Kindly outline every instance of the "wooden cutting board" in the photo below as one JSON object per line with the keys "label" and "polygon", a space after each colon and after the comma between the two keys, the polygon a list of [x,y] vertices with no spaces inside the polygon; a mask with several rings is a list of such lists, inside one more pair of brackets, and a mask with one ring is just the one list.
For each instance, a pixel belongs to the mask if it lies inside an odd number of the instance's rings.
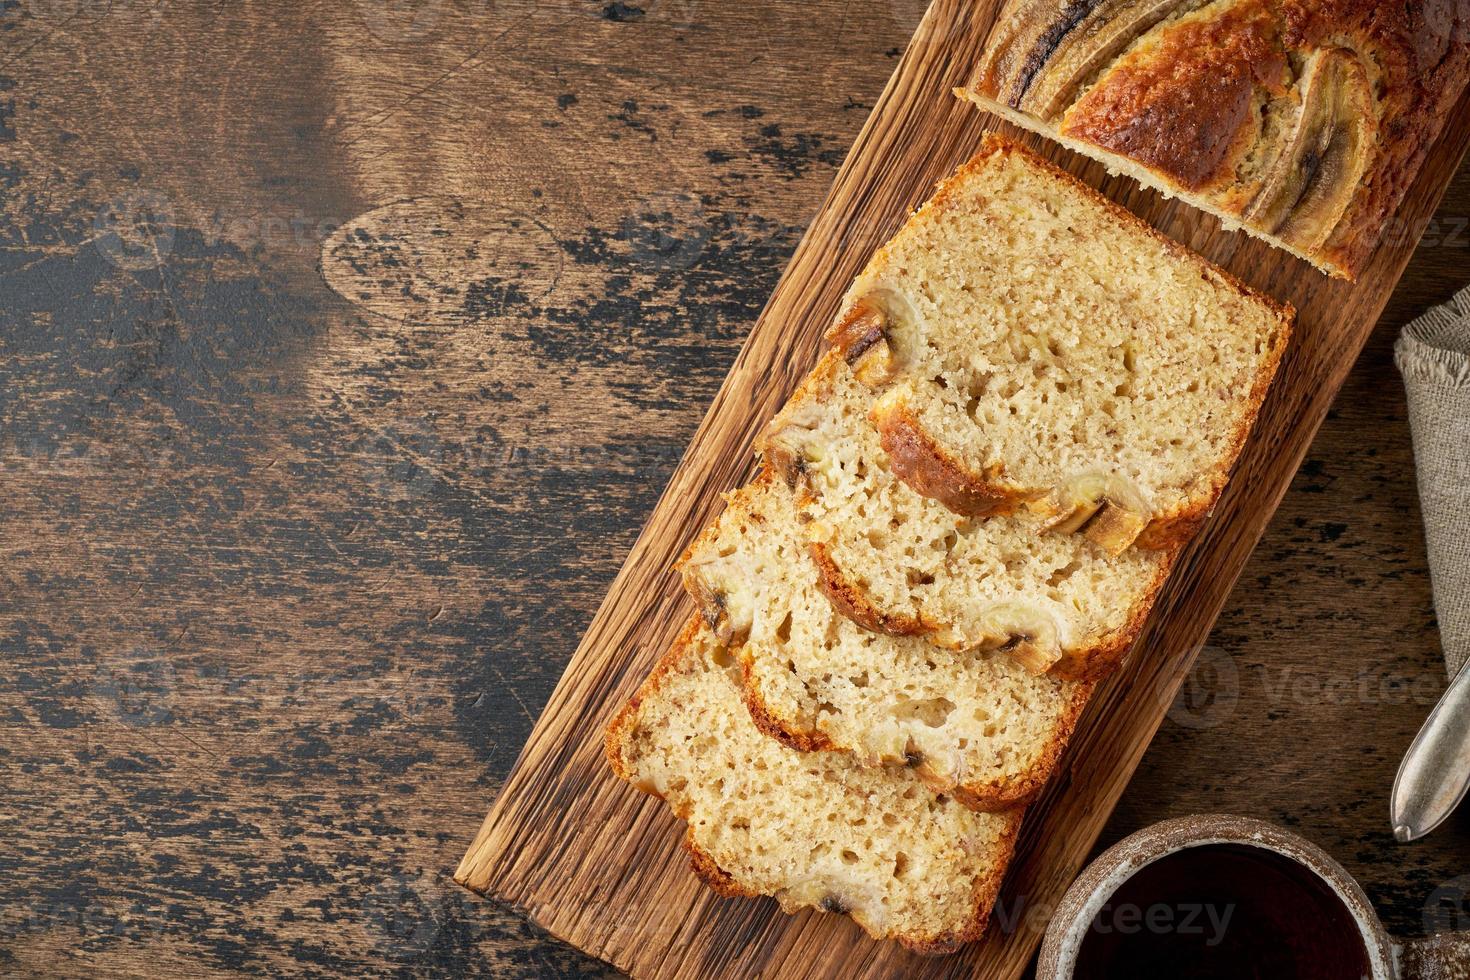
{"label": "wooden cutting board", "polygon": [[1030,812],[987,938],[950,958],[925,959],[868,939],[844,917],[812,913],[784,917],[772,901],[716,899],[694,879],[679,844],[682,829],[663,804],[612,778],[602,756],[601,728],[642,679],[692,610],[671,569],[681,550],[721,507],[719,496],[750,474],[752,439],[815,359],[819,338],[852,277],[938,181],[975,150],[986,128],[1008,128],[951,97],[951,88],[968,81],[1000,3],[935,0],[870,116],[822,206],[577,651],[455,877],[469,888],[517,906],[550,932],[638,977],[1016,977],[1033,957],[1052,908],[1083,863],[1158,725],[1395,284],[1465,149],[1470,124],[1470,96],[1462,98],[1373,259],[1356,285],[1328,280],[1301,262],[1240,234],[1223,233],[1215,220],[1139,187],[1055,146],[1027,136],[1026,142],[1173,237],[1300,312],[1291,348],[1223,500],[1174,573],[1125,667],[1096,694],[1054,779]]}

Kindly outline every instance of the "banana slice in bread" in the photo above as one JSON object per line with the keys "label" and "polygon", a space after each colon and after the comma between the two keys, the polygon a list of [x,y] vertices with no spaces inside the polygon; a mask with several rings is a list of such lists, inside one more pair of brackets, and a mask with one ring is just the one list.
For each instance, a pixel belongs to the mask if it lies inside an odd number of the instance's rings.
{"label": "banana slice in bread", "polygon": [[809,908],[847,914],[875,939],[893,939],[921,953],[944,953],[982,934],[1012,850],[1022,811],[979,813],[935,792],[907,770],[866,768],[844,753],[794,751],[759,731],[742,705],[738,667],[707,626],[692,621],[644,685],[606,729],[606,750],[614,772],[643,790],[661,797],[687,826],[685,842],[695,872],[716,891],[727,896],[773,895],[787,913]]}
{"label": "banana slice in bread", "polygon": [[[864,630],[837,612],[817,586],[817,570],[808,557],[795,499],[769,470],[749,485],[731,494],[721,518],[690,548],[680,568],[690,591],[698,597],[708,621],[742,664],[746,702],[759,727],[796,748],[845,750],[867,765],[907,766],[935,787],[978,809],[1001,809],[1028,802],[1045,783],[1093,686],[1029,672],[1008,649],[968,653],[941,649],[919,638],[889,636]],[[1007,626],[1022,621],[1037,630],[1026,609],[1002,610]]]}
{"label": "banana slice in bread", "polygon": [[1288,337],[1292,311],[1251,290],[1077,181],[1009,141],[990,136],[975,159],[960,168],[875,256],[853,286],[828,340],[873,392],[871,415],[894,473],[917,490],[964,516],[985,517],[1030,511],[1055,530],[1082,532],[1104,549],[1118,553],[1132,544],[1169,549],[1189,537],[1215,503],[1272,378]]}

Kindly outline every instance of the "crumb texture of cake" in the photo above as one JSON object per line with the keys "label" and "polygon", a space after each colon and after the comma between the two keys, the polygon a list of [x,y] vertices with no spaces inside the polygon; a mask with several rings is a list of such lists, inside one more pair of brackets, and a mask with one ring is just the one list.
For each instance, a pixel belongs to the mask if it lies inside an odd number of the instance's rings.
{"label": "crumb texture of cake", "polygon": [[1218,497],[1273,376],[1288,338],[1292,311],[1246,287],[1012,141],[993,136],[873,258],[850,290],[828,340],[873,392],[872,416],[893,471],[919,492],[966,516],[989,517],[1028,509],[1057,531],[1079,531],[1114,554],[1134,544],[1168,549],[1189,537]]}
{"label": "crumb texture of cake", "polygon": [[[784,578],[814,575],[830,603],[863,627],[898,636],[924,636],[929,643],[954,651],[996,651],[1030,668],[1072,678],[1098,679],[1122,658],[1140,629],[1178,549],[1126,548],[1115,554],[1078,534],[1038,533],[1036,519],[1025,513],[982,518],[961,516],[897,479],[867,413],[873,396],[836,351],[829,351],[768,427],[764,442],[767,461],[791,483],[802,514],[794,529],[815,569],[781,570]],[[748,505],[732,508],[690,554],[704,562],[691,590],[697,594],[717,579],[734,626],[744,631],[773,600],[761,590],[779,559],[766,558],[760,569],[742,570],[738,558],[758,550],[740,543],[762,529]],[[760,513],[774,513],[782,508],[763,503]]]}
{"label": "crumb texture of cake", "polygon": [[1007,651],[963,652],[938,648],[918,638],[888,636],[863,629],[839,614],[818,588],[793,495],[769,471],[731,496],[725,513],[690,550],[681,570],[741,664],[746,701],[759,728],[799,749],[841,749],[867,765],[908,767],[940,791],[950,793],[973,808],[995,810],[1023,804],[1035,796],[1049,776],[1090,693],[1092,685],[1029,672]]}
{"label": "crumb texture of cake", "polygon": [[[1133,645],[1174,561],[1218,497],[1287,345],[1292,312],[1249,289],[1013,141],[993,135],[873,257],[847,294],[817,364],[760,438],[761,468],[685,552],[678,571],[700,610],[604,734],[614,773],[665,802],[686,825],[684,842],[694,873],[722,896],[773,896],[787,913],[811,908],[850,915],[869,934],[926,953],[945,953],[982,934],[1013,850],[1024,808],[1053,774],[1094,689]],[[1091,31],[1122,52],[1137,31],[1178,18],[1166,5],[1085,0],[1065,7],[1079,18],[1106,9]],[[1339,74],[1346,69],[1325,59],[1315,71]]]}
{"label": "crumb texture of cake", "polygon": [[934,791],[911,772],[867,768],[842,752],[798,752],[758,731],[741,702],[739,668],[711,631],[698,621],[692,621],[643,686],[606,729],[606,749],[614,772],[646,792],[660,796],[687,825],[685,844],[696,873],[722,895],[774,896],[788,913],[807,908],[848,914],[875,939],[893,939],[918,952],[944,953],[982,934],[1014,843],[1021,812],[980,813]]}
{"label": "crumb texture of cake", "polygon": [[1357,277],[1470,76],[1470,5],[1454,2],[1385,3],[1378,0],[1103,0],[1008,0],[1000,14],[975,78],[961,94],[1026,128],[1042,133],[1164,192],[1181,198],[1341,278]]}

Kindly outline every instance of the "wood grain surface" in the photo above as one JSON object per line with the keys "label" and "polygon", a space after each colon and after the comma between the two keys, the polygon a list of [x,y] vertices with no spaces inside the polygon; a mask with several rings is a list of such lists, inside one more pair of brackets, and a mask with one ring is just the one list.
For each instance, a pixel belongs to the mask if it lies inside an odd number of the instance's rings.
{"label": "wood grain surface", "polygon": [[[375,976],[611,976],[617,972],[450,882],[452,872],[911,35],[923,4],[715,0],[215,3],[174,0],[0,0],[0,736],[0,975],[28,977]],[[1463,169],[1435,218],[1396,229],[1419,248],[1393,301],[1219,621],[1203,664],[1160,732],[1099,843],[1183,811],[1236,810],[1294,825],[1344,861],[1400,935],[1455,924],[1464,900],[1470,821],[1404,849],[1387,836],[1387,792],[1397,760],[1442,684],[1399,381],[1387,356],[1396,327],[1470,277],[1470,178]]]}
{"label": "wood grain surface", "polygon": [[[974,72],[998,3],[935,0],[920,25],[667,489],[592,623],[455,879],[525,909],[548,930],[640,977],[1017,977],[1030,963],[1049,915],[1083,863],[1192,665],[1196,654],[1413,250],[1407,242],[1386,241],[1354,284],[1332,281],[1267,245],[1220,229],[1214,220],[1120,180],[1103,181],[1102,167],[1033,139],[1043,151],[1168,233],[1298,311],[1295,333],[1275,384],[1220,505],[1177,565],[1126,665],[1097,691],[1048,787],[1028,813],[991,929],[981,941],[950,957],[924,960],[892,944],[873,943],[840,916],[777,914],[770,904],[719,902],[692,882],[661,805],[617,782],[602,759],[600,729],[678,632],[690,604],[669,581],[672,564],[719,504],[719,493],[748,471],[751,441],[807,368],[854,274],[936,182],[976,150],[983,126],[999,126],[946,97]],[[1398,211],[1410,223],[1433,212],[1463,153],[1470,115],[1453,116]]]}

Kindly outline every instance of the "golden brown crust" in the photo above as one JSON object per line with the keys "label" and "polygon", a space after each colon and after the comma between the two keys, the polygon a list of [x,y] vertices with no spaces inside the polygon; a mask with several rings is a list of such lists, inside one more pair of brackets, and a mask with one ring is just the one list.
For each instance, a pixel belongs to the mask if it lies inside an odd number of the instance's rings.
{"label": "golden brown crust", "polygon": [[688,856],[691,870],[704,884],[718,895],[728,898],[757,898],[764,897],[760,893],[744,888],[706,852],[700,848],[693,838],[692,833],[687,830],[682,840],[682,845]]}
{"label": "golden brown crust", "polygon": [[[900,945],[920,955],[935,956],[952,953],[966,943],[979,939],[984,933],[1003,880],[1003,875],[998,873],[979,877],[972,890],[972,918],[963,930],[927,939],[898,935],[893,937]],[[758,898],[767,896],[744,889],[699,846],[687,832],[681,843],[689,857],[691,869],[700,880],[719,895],[730,898]],[[1013,853],[1023,813],[1018,809],[1006,830],[997,851],[1000,856],[999,867],[1007,866]],[[850,915],[848,910],[824,904],[822,910],[830,913]]]}
{"label": "golden brown crust", "polygon": [[1294,311],[1287,307],[1285,317],[1280,323],[1272,345],[1252,382],[1252,388],[1244,400],[1246,408],[1230,436],[1229,444],[1218,471],[1208,490],[1173,513],[1156,517],[1137,539],[1137,546],[1155,550],[1179,551],[1193,538],[1208,517],[1228,482],[1232,471],[1255,423],[1288,349],[1293,331]]}
{"label": "golden brown crust", "polygon": [[1031,768],[1026,772],[1003,782],[998,780],[985,784],[946,784],[921,763],[915,770],[931,785],[942,792],[948,792],[965,805],[978,811],[995,811],[1028,805],[1037,797],[1050,779],[1095,688],[1093,682],[1084,682],[1078,685],[1049,742]]}
{"label": "golden brown crust", "polygon": [[918,493],[936,500],[952,511],[963,516],[988,517],[1012,513],[1026,502],[1027,497],[983,474],[973,474],[956,458],[931,439],[901,400],[889,397],[875,402],[870,417],[889,460],[889,469]]}
{"label": "golden brown crust", "polygon": [[824,733],[815,730],[805,731],[783,722],[773,714],[759,694],[759,687],[754,678],[754,662],[747,650],[743,646],[735,652],[741,667],[742,687],[742,699],[756,726],[761,732],[794,750],[806,752],[839,750]]}
{"label": "golden brown crust", "polygon": [[[1196,501],[1167,516],[1157,518],[1148,525],[1133,542],[1136,547],[1156,551],[1177,550],[1183,547],[1193,538],[1209,515],[1210,507],[1206,501]],[[1208,496],[1211,501],[1217,498],[1226,481],[1222,476],[1218,486],[1214,487]],[[1232,461],[1236,453],[1231,454]]]}
{"label": "golden brown crust", "polygon": [[1463,2],[1398,4],[1367,0],[1294,0],[1283,3],[1287,22],[1287,45],[1298,50],[1336,42],[1367,54],[1367,60],[1376,68],[1379,97],[1379,158],[1359,185],[1344,217],[1320,252],[1353,279],[1377,245],[1387,218],[1396,212],[1470,76],[1470,11]]}
{"label": "golden brown crust", "polygon": [[[629,739],[643,701],[654,694],[663,684],[667,675],[677,668],[701,628],[701,620],[696,615],[687,622],[668,651],[663,654],[640,686],[609,722],[604,731],[604,751],[614,774],[642,789],[636,781],[626,755]],[[652,795],[659,795],[646,789]]]}
{"label": "golden brown crust", "polygon": [[[1082,644],[1062,651],[1062,655],[1047,672],[1065,680],[1098,681],[1112,672],[1131,648],[1140,633],[1184,543],[1189,540],[1207,515],[1207,511],[1196,509],[1186,514],[1175,515],[1161,524],[1160,538],[1147,542],[1151,549],[1168,552],[1156,568],[1154,577],[1131,608],[1123,624],[1103,634],[1087,636]],[[839,613],[866,629],[895,636],[934,636],[940,626],[916,617],[884,612],[871,602],[865,590],[851,582],[824,543],[811,542],[807,548],[818,571],[818,585]]]}
{"label": "golden brown crust", "polygon": [[[951,795],[970,809],[982,812],[1001,811],[1028,804],[1038,795],[1049,779],[1095,686],[1091,681],[1079,684],[1058,723],[1050,740],[1029,770],[1011,777],[979,783],[959,783],[936,772],[931,765],[920,759],[907,767],[938,792]],[[743,700],[758,730],[797,751],[841,751],[821,730],[801,727],[795,720],[781,718],[774,713],[760,696],[759,686],[753,676],[753,661],[748,654],[736,651],[742,670]]]}
{"label": "golden brown crust", "polygon": [[[1140,631],[1172,566],[1172,554],[1159,568],[1152,583],[1140,596],[1122,626],[1101,635],[1089,635],[1081,645],[1063,649],[1060,658],[1046,672],[1066,680],[1097,680],[1109,673],[1128,651]],[[877,608],[868,598],[864,590],[850,582],[839,564],[832,559],[829,550],[819,542],[807,546],[819,571],[818,585],[837,611],[863,628],[893,636],[925,636],[934,641],[940,626],[916,617],[887,613]],[[952,649],[965,650],[965,646],[953,646]]]}
{"label": "golden brown crust", "polygon": [[851,583],[831,556],[829,547],[823,542],[808,542],[807,549],[818,572],[817,585],[832,605],[842,615],[867,630],[893,636],[916,636],[932,632],[934,627],[914,617],[882,611],[869,598],[865,591]]}
{"label": "golden brown crust", "polygon": [[1024,19],[1036,20],[1037,40],[1028,51],[1024,74],[1014,79],[1015,94],[1011,102],[1018,109],[1051,119],[1065,109],[1102,69],[1114,61],[1138,37],[1178,10],[1178,0],[1095,0],[1071,5],[1075,15],[1043,27],[1047,3],[1055,9],[1056,0],[1030,0],[1038,14]]}
{"label": "golden brown crust", "polygon": [[1281,92],[1286,59],[1280,38],[1281,26],[1267,3],[1257,0],[1240,0],[1218,17],[1191,19],[1160,31],[1147,56],[1127,55],[1068,111],[1062,127],[1065,134],[1115,152],[1164,173],[1185,190],[1200,191],[1231,180],[1246,141],[1254,138],[1257,91]]}
{"label": "golden brown crust", "polygon": [[[1303,255],[1331,275],[1353,280],[1368,260],[1470,77],[1470,8],[1462,3],[1389,3],[1378,0],[1226,0],[1209,4],[1186,2],[1129,7],[1131,19],[1119,28],[1118,3],[1102,0],[1062,4],[1045,0],[1008,0],[966,95],[1028,127],[1098,157],[1198,206],[1245,222],[1246,229]],[[1272,128],[1267,117],[1294,118],[1304,101],[1305,72],[1319,53],[1334,49],[1352,57],[1371,83],[1371,98],[1347,98],[1348,111],[1368,118],[1342,120],[1363,145],[1348,149],[1364,166],[1325,167],[1317,148],[1307,153],[1306,182],[1333,183],[1330,209],[1313,215],[1322,195],[1298,194],[1279,206],[1308,220],[1274,228],[1260,213],[1259,195],[1274,186],[1270,164],[1298,165],[1282,157],[1292,127]]]}
{"label": "golden brown crust", "polygon": [[1116,669],[1136,641],[1179,554],[1178,549],[1167,553],[1164,560],[1159,565],[1153,580],[1130,611],[1129,617],[1123,624],[1089,644],[1087,648],[1064,652],[1062,658],[1052,667],[1051,674],[1065,679],[1094,682],[1102,680]]}

